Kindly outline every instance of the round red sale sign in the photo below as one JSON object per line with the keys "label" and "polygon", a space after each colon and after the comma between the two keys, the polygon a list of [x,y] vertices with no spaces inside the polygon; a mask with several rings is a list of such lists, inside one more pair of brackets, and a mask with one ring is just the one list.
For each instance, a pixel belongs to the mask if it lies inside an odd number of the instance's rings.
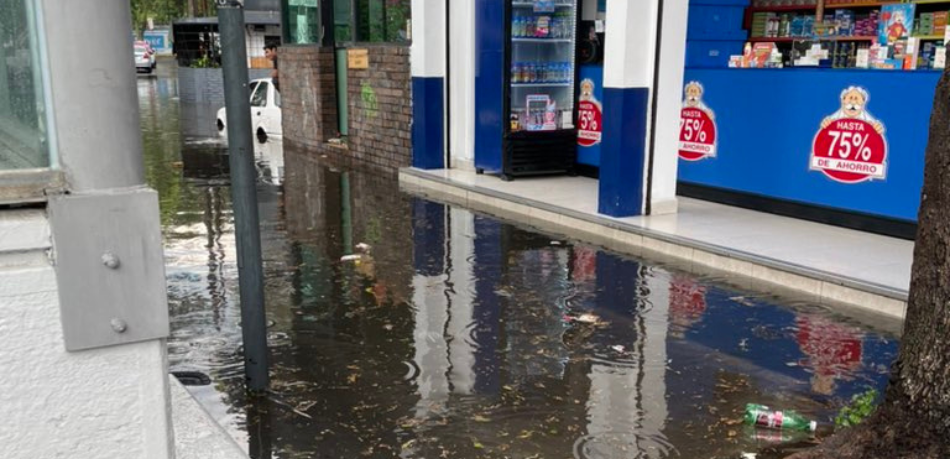
{"label": "round red sale sign", "polygon": [[717,129],[715,123],[706,111],[698,108],[685,107],[681,112],[681,122],[678,154],[681,159],[689,161],[697,161],[709,157],[716,156]]}
{"label": "round red sale sign", "polygon": [[583,100],[579,102],[578,121],[578,145],[585,147],[590,147],[600,143],[602,136],[602,111],[599,103],[594,100]]}
{"label": "round red sale sign", "polygon": [[882,179],[886,178],[887,142],[883,135],[883,126],[879,123],[874,124],[860,119],[844,117],[830,122],[820,129],[814,139],[811,158],[810,169],[820,171],[830,178],[843,183],[852,184],[874,179]]}

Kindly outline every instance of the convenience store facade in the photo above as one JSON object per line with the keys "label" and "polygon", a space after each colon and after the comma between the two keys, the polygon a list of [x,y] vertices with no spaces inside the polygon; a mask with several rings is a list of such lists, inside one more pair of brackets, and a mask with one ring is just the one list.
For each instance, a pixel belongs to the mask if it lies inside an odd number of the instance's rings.
{"label": "convenience store facade", "polygon": [[[914,235],[931,103],[939,69],[891,70],[834,67],[855,67],[855,51],[877,40],[868,34],[867,15],[878,14],[885,4],[848,4],[833,0],[818,4],[748,0],[578,0],[580,31],[586,35],[586,26],[596,27],[602,59],[578,63],[578,81],[593,81],[592,94],[599,109],[599,132],[582,136],[577,154],[577,172],[598,178],[598,212],[613,217],[676,213],[678,196],[686,196],[910,239]],[[486,90],[485,80],[498,87],[498,77],[484,37],[510,25],[494,20],[507,3],[502,0],[412,0],[411,5],[407,92],[412,94],[408,164],[423,169],[480,170],[479,156],[498,153],[480,139],[480,126],[509,122],[481,108],[499,94]],[[836,11],[850,11],[851,29],[834,35],[785,37],[794,16],[838,16]],[[920,23],[930,27],[924,41],[938,42],[933,16],[950,4],[922,3],[905,26],[907,36],[919,35]],[[750,60],[782,63],[785,68],[730,68],[730,57],[744,55]],[[828,50],[830,58],[793,64],[815,43]],[[778,31],[763,32],[758,21],[763,12],[785,20]],[[370,45],[369,71],[387,61]],[[760,55],[759,43],[770,44],[779,51],[770,56]],[[920,68],[933,65],[932,48],[926,64],[920,56]],[[361,108],[359,100],[349,102],[350,111]],[[839,48],[851,50],[842,59]]]}
{"label": "convenience store facade", "polygon": [[[930,69],[934,56],[919,56],[920,68],[914,70],[846,68],[855,61],[837,61],[835,53],[843,43],[875,43],[877,36],[855,36],[843,27],[838,36],[756,37],[751,17],[758,12],[815,16],[820,6],[827,17],[837,11],[848,11],[854,23],[879,14],[884,4],[855,4],[827,1],[828,5],[728,0],[631,1],[581,2],[581,21],[605,20],[603,63],[579,66],[582,80],[594,74],[603,123],[596,159],[581,145],[578,150],[578,163],[599,171],[601,214],[620,216],[676,212],[676,194],[906,238],[914,236],[931,104],[940,69]],[[448,54],[448,75],[439,72],[446,66],[428,60],[413,79],[444,80],[447,88],[444,152],[446,168],[476,168],[480,153],[477,136],[479,85],[478,69],[483,67],[478,36],[488,24],[478,22],[482,12],[500,2],[475,0],[450,4],[448,52],[440,49],[434,59]],[[790,66],[793,47],[820,45],[829,49],[830,57],[814,66],[775,68],[729,68],[729,58],[760,42],[773,43]],[[941,33],[924,17],[950,8],[950,4],[925,3],[907,18],[919,24],[907,29],[906,36],[920,36],[920,22],[928,26],[917,52]],[[431,140],[413,152],[420,164],[441,166]],[[417,129],[433,121],[416,117]],[[413,45],[415,53],[424,53],[429,40],[422,46]]]}

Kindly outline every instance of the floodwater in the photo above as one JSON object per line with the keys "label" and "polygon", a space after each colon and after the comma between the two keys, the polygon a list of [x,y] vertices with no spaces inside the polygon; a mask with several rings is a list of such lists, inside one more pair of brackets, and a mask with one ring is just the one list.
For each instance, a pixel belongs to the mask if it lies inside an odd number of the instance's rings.
{"label": "floodwater", "polygon": [[[267,310],[272,361],[272,391],[257,400],[244,394],[236,262],[225,144],[217,138],[212,120],[217,107],[179,105],[174,74],[164,70],[156,77],[139,78],[148,180],[161,197],[172,330],[167,349],[172,370],[194,370],[209,374],[213,384],[188,388],[253,458],[737,458],[741,452],[760,452],[759,458],[776,456],[813,445],[811,438],[750,429],[740,424],[746,402],[797,410],[820,423],[820,435],[832,430],[834,414],[853,394],[884,386],[897,346],[897,323],[881,318],[849,319],[803,300],[737,288],[735,279],[692,274],[681,266],[622,255],[592,245],[401,193],[393,177],[340,168],[302,152],[284,151],[277,141],[257,147]],[[359,263],[340,261],[362,242],[372,248]]]}

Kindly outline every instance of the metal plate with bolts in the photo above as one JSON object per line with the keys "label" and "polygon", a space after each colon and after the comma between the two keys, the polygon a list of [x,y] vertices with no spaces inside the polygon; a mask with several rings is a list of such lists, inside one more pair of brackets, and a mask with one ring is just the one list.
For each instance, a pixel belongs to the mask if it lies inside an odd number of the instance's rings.
{"label": "metal plate with bolts", "polygon": [[62,195],[49,199],[49,209],[62,322],[66,349],[73,351],[162,338],[170,334],[157,192],[143,188],[119,193],[80,195]]}

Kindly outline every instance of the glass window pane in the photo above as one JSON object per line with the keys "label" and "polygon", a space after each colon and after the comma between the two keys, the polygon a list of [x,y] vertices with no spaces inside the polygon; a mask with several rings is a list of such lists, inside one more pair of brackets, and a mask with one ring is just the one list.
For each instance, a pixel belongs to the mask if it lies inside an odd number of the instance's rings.
{"label": "glass window pane", "polygon": [[267,98],[267,94],[269,85],[267,82],[260,82],[255,93],[253,95],[250,101],[250,105],[254,107],[262,107],[266,105]]}
{"label": "glass window pane", "polygon": [[358,36],[357,40],[365,42],[404,42],[408,40],[408,28],[411,15],[411,0],[356,0],[357,9],[356,18]]}
{"label": "glass window pane", "polygon": [[333,0],[335,33],[334,37],[337,42],[346,42],[354,40],[353,33],[353,23],[352,0]]}
{"label": "glass window pane", "polygon": [[46,131],[44,98],[40,73],[35,22],[32,0],[0,0],[0,77],[0,170],[49,167],[49,158]]}
{"label": "glass window pane", "polygon": [[386,40],[390,42],[404,42],[408,40],[408,32],[410,15],[411,7],[410,9],[411,0],[387,0],[385,11],[386,19]]}
{"label": "glass window pane", "polygon": [[285,22],[287,27],[286,36],[286,42],[293,44],[310,44],[319,42],[320,34],[320,18],[318,4],[318,0],[286,0],[285,13],[286,11]]}

